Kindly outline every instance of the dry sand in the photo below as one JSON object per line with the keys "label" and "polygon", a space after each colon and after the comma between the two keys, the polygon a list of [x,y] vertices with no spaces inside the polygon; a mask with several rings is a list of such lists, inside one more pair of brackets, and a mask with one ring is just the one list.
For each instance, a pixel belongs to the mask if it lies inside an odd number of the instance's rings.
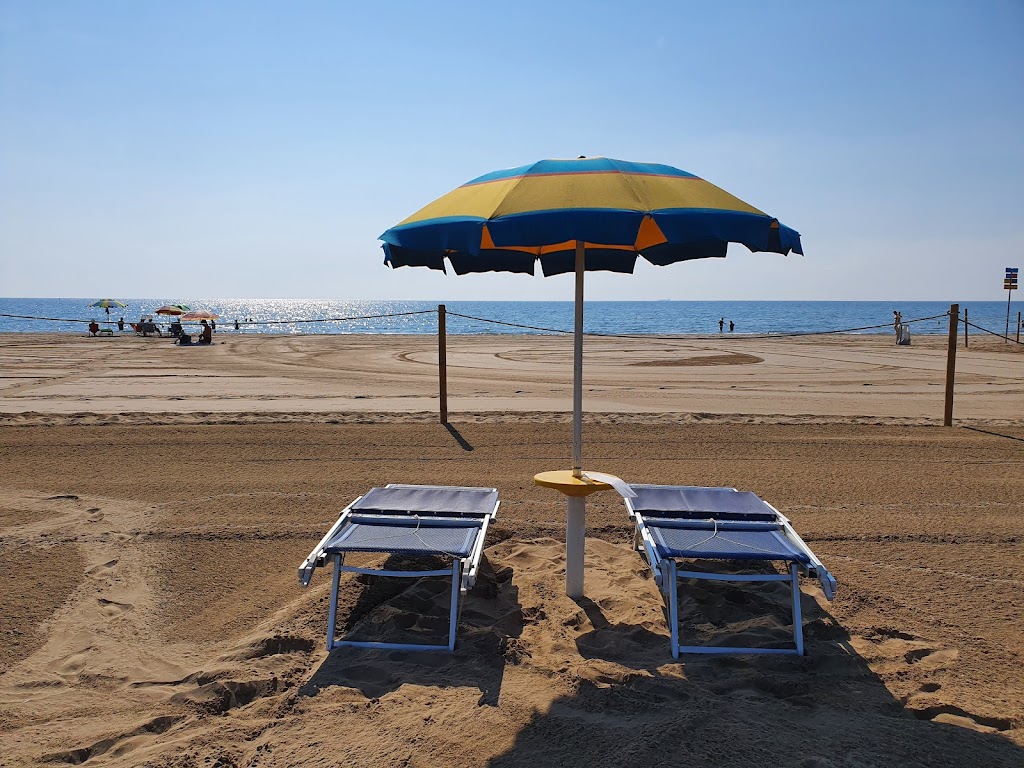
{"label": "dry sand", "polygon": [[[52,423],[77,414],[131,415],[174,412],[197,424],[263,414],[278,420],[278,414],[326,415],[438,413],[437,341],[429,336],[251,336],[220,333],[212,347],[177,347],[167,339],[127,336],[95,338],[49,335],[0,335],[0,416],[7,423]],[[890,336],[836,336],[768,339],[724,336],[713,340],[659,340],[587,338],[585,350],[585,408],[588,412],[698,417],[711,414],[777,420],[866,417],[908,423],[942,423],[946,361],[946,338],[916,336],[912,347],[897,347]],[[460,336],[447,339],[449,411],[453,414],[520,412],[563,414],[571,410],[572,339],[549,336]],[[957,359],[956,418],[996,424],[1020,419],[1024,410],[1024,346],[988,337],[972,338],[969,349],[959,348]]]}
{"label": "dry sand", "polygon": [[[560,496],[531,484],[534,472],[567,466],[568,343],[564,339],[489,337],[450,340],[451,425],[436,424],[436,381],[429,340],[414,337],[236,338],[208,349],[176,349],[157,339],[0,338],[0,765],[317,766],[756,765],[1024,765],[1024,357],[995,343],[960,351],[956,429],[940,428],[945,350],[937,342],[900,350],[879,340],[588,343],[586,466],[637,481],[731,486],[753,490],[783,510],[839,579],[840,595],[828,604],[813,583],[803,585],[807,657],[671,658],[658,593],[629,544],[630,531],[621,499],[600,493],[588,501],[587,598],[576,604],[563,595],[564,506]],[[306,591],[297,586],[295,568],[347,501],[387,481],[497,486],[503,501],[479,585],[466,597],[455,655],[324,649],[329,568]],[[710,642],[780,643],[789,633],[785,589],[704,583],[684,590],[683,632]],[[442,636],[446,585],[430,580],[403,585],[344,578],[340,626],[353,636]]]}

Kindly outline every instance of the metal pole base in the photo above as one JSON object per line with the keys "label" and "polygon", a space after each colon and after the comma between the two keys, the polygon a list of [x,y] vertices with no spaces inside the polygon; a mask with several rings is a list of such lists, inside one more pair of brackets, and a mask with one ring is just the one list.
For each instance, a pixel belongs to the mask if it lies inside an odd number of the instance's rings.
{"label": "metal pole base", "polygon": [[568,496],[568,506],[566,536],[566,594],[573,599],[581,599],[584,594],[584,557],[585,535],[585,496]]}

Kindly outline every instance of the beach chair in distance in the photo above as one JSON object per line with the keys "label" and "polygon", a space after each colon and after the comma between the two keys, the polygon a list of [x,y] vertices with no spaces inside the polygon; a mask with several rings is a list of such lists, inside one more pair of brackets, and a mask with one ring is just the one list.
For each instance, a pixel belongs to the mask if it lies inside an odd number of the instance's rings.
{"label": "beach chair in distance", "polygon": [[[738,491],[734,488],[716,488],[631,484],[636,497],[624,499],[629,515],[634,523],[634,546],[646,560],[665,601],[673,657],[677,659],[680,653],[725,654],[758,653],[803,655],[804,651],[799,579],[801,572],[819,581],[826,598],[831,601],[837,590],[837,582],[792,527],[789,520],[775,508],[751,492]],[[743,582],[789,581],[793,620],[793,648],[750,648],[746,647],[681,645],[679,638],[678,580],[685,579]],[[729,574],[680,569],[679,560],[711,560],[768,561],[787,564],[788,574]]]}
{"label": "beach chair in distance", "polygon": [[[390,484],[382,488],[374,488],[345,507],[335,523],[299,567],[298,574],[301,586],[308,586],[316,568],[332,560],[333,570],[327,634],[327,650],[343,646],[383,649],[454,651],[461,596],[475,584],[488,526],[496,516],[499,503],[497,490],[492,488]],[[450,576],[452,580],[448,643],[443,645],[343,640],[334,639],[340,576],[343,572],[402,578],[419,578],[431,576]],[[419,556],[441,556],[451,558],[451,567],[443,570],[392,570],[357,567],[343,564],[349,552],[400,554]]]}

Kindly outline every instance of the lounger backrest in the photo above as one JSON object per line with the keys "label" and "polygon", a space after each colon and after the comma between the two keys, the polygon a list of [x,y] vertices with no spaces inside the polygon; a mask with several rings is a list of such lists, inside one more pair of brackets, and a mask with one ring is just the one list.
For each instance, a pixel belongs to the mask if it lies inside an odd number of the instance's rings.
{"label": "lounger backrest", "polygon": [[404,513],[426,515],[461,515],[474,516],[489,515],[494,511],[498,496],[496,489],[469,487],[419,487],[394,485],[386,488],[373,488],[350,508],[361,512]]}
{"label": "lounger backrest", "polygon": [[634,511],[653,517],[668,517],[680,519],[707,519],[757,521],[771,522],[778,519],[777,513],[754,493],[734,490],[730,488],[708,488],[683,486],[631,485],[632,490],[638,495],[629,501]]}

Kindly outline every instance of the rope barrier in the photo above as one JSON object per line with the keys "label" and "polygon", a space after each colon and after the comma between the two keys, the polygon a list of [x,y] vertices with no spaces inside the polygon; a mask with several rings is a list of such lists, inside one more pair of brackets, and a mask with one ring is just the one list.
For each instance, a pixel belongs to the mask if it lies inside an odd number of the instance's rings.
{"label": "rope barrier", "polygon": [[[719,340],[727,338],[750,340],[755,339],[769,339],[846,333],[892,327],[891,323],[835,330],[782,333],[752,334],[728,336],[718,335],[690,335],[634,334],[616,334],[596,332],[584,332],[584,336],[609,338],[679,340]],[[477,317],[450,311],[445,314],[475,321],[519,328],[569,335],[572,331],[520,324]],[[948,312],[937,315],[902,321],[908,324],[948,317]]]}
{"label": "rope barrier", "polygon": [[40,320],[79,323],[86,323],[93,322],[90,320],[60,318],[40,317],[0,313],[0,317],[20,319]]}
{"label": "rope barrier", "polygon": [[[263,325],[309,323],[330,322],[341,322],[348,321],[427,314],[435,314],[436,310],[422,310],[418,311],[385,314],[345,317],[314,319],[282,320],[250,321],[238,321],[238,325]],[[0,313],[0,317],[21,319],[79,323],[88,323],[93,321],[78,319],[41,317]],[[233,325],[234,321],[222,321],[229,325]],[[102,322],[117,322],[105,320]]]}
{"label": "rope barrier", "polygon": [[968,326],[997,337],[1002,338],[1010,342],[1024,346],[1024,342],[1019,341],[1011,338],[1007,335],[997,333],[968,321],[961,315],[959,318],[960,321],[965,323]]}
{"label": "rope barrier", "polygon": [[[890,328],[891,323],[831,330],[782,333],[742,334],[729,336],[717,335],[639,334],[620,334],[596,332],[584,332],[585,336],[605,338],[656,340],[710,340],[739,339],[750,340],[788,338],[807,336],[826,335]],[[238,321],[238,326],[279,325],[337,322],[342,322],[433,314],[436,310],[421,310],[405,312],[330,318],[252,321]],[[463,314],[449,310],[446,315],[473,321],[554,334],[571,335],[574,331],[504,321]],[[0,317],[19,319],[75,323],[88,323],[92,320],[35,316],[0,313]],[[917,323],[947,317],[947,312],[938,315],[904,320],[904,324]],[[969,326],[994,336],[1008,338],[1003,335],[966,321],[962,317],[958,318]],[[229,326],[234,325],[234,321],[222,321]],[[1024,343],[1009,339],[1018,345]]]}
{"label": "rope barrier", "polygon": [[[238,325],[262,325],[285,324],[314,323],[323,322],[340,322],[369,319],[379,319],[384,318],[428,314],[436,314],[436,310],[422,310],[406,312],[360,316],[316,319],[280,320],[252,321],[239,321]],[[233,321],[224,321],[229,325],[233,324]]]}

